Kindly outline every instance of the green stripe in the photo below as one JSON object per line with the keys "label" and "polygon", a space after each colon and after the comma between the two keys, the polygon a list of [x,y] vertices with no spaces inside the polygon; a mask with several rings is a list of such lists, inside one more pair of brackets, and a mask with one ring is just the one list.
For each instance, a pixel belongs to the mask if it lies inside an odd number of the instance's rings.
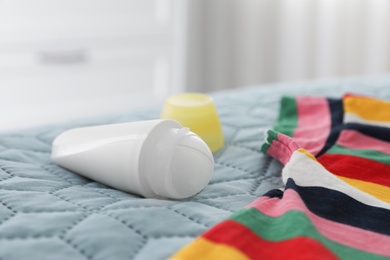
{"label": "green stripe", "polygon": [[262,148],[260,148],[263,153],[266,153],[269,148],[271,145],[267,143],[265,143],[260,147]]}
{"label": "green stripe", "polygon": [[385,164],[390,165],[390,155],[382,153],[378,151],[372,150],[355,150],[347,148],[344,147],[339,145],[336,145],[332,147],[325,153],[332,154],[340,154],[351,155],[361,157],[368,159],[374,160]]}
{"label": "green stripe", "polygon": [[297,113],[297,106],[295,98],[291,97],[282,97],[278,120],[274,128],[275,130],[291,137],[293,136],[293,132],[297,127],[297,122],[298,118]]}
{"label": "green stripe", "polygon": [[261,147],[261,151],[265,153],[269,148],[274,140],[278,140],[278,133],[272,130],[268,130],[266,134],[266,138],[265,142]]}
{"label": "green stripe", "polygon": [[270,217],[263,214],[254,208],[250,208],[236,212],[229,218],[245,226],[254,232],[258,236],[269,241],[274,241],[276,242],[304,236],[305,237],[309,237],[321,243],[333,252],[339,257],[343,259],[388,259],[388,258],[349,247],[335,242],[327,238],[321,234],[310,220],[303,212],[294,210],[295,211],[289,211],[279,217]]}
{"label": "green stripe", "polygon": [[267,142],[271,144],[273,142],[271,141],[278,140],[278,132],[277,132],[273,130],[268,130],[267,133]]}

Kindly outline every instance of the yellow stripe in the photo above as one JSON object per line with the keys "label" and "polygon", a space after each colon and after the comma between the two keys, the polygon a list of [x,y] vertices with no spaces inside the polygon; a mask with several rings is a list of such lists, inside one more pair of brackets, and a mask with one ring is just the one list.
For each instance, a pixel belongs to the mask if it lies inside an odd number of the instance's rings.
{"label": "yellow stripe", "polygon": [[[362,191],[371,195],[376,198],[385,202],[390,203],[390,189],[389,187],[374,183],[363,181],[345,177],[343,177],[335,175],[337,177],[352,186]],[[297,151],[303,154],[304,154],[312,160],[320,164],[313,155],[306,150],[302,148],[301,148],[297,150]]]}
{"label": "yellow stripe", "polygon": [[353,179],[345,177],[337,176],[340,179],[352,186],[375,197],[378,199],[388,203],[390,203],[390,188],[386,186],[381,185],[369,182]]}
{"label": "yellow stripe", "polygon": [[198,238],[193,242],[183,248],[170,258],[172,260],[200,260],[198,259],[207,260],[250,260],[247,256],[242,253],[234,248],[226,245],[220,244],[215,243],[203,238]]}
{"label": "yellow stripe", "polygon": [[364,97],[348,97],[343,100],[343,105],[345,113],[352,113],[357,115],[364,119],[371,121],[390,122],[390,102],[388,102],[376,99]]}
{"label": "yellow stripe", "polygon": [[302,148],[299,148],[297,151],[303,154],[304,154],[312,160],[318,163],[317,159],[309,152],[306,150]]}

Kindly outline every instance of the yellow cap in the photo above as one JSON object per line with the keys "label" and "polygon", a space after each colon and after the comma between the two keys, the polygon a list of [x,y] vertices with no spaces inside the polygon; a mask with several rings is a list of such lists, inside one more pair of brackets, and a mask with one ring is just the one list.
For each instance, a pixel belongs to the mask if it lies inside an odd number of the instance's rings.
{"label": "yellow cap", "polygon": [[222,147],[224,143],[222,129],[215,106],[211,97],[207,95],[198,93],[185,93],[170,97],[166,101],[160,118],[167,119],[174,119],[181,123],[184,127],[188,127],[193,132],[200,136],[207,144],[213,153]]}

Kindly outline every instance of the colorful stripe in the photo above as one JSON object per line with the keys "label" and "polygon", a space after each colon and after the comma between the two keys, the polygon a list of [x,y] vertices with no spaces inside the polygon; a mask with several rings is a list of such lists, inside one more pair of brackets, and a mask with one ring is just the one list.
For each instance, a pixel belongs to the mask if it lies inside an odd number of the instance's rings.
{"label": "colorful stripe", "polygon": [[[320,253],[330,259],[336,259],[332,252],[312,238],[301,236],[286,237],[282,231],[284,225],[283,218],[271,218],[263,215],[256,210],[249,209],[243,212],[233,215],[231,220],[226,220],[219,226],[220,232],[209,232],[204,234],[204,237],[218,243],[228,244],[233,247],[239,248],[243,252],[252,259],[268,259],[277,257],[286,258],[292,254],[302,252],[306,247],[305,258],[313,257]],[[259,225],[258,221],[264,222],[261,224],[270,224],[269,227],[275,227],[276,233],[272,230],[268,230],[265,225]],[[235,234],[235,236],[226,236],[226,230],[230,230],[229,234]],[[237,237],[243,238],[237,243]]]}
{"label": "colorful stripe", "polygon": [[310,152],[315,155],[321,151],[325,145],[335,118],[331,113],[331,110],[329,100],[325,98],[304,96],[295,98],[287,97],[283,97],[281,101],[282,105],[277,122],[275,126],[275,130],[283,134],[294,138],[295,141]]}
{"label": "colorful stripe", "polygon": [[328,102],[326,98],[312,97],[296,97],[297,103],[298,124],[293,133],[293,139],[300,144],[301,147],[303,147],[311,153],[315,155],[323,148],[325,144],[331,128],[332,121],[329,107]]}
{"label": "colorful stripe", "polygon": [[348,123],[351,122],[363,124],[377,126],[390,127],[390,122],[386,122],[371,120],[367,120],[364,118],[363,118],[356,114],[351,113],[347,113],[344,117],[344,122]]}
{"label": "colorful stripe", "polygon": [[373,183],[363,181],[352,178],[342,177],[338,177],[342,180],[352,186],[360,190],[373,196],[378,199],[387,203],[390,203],[390,188],[380,185]]}
{"label": "colorful stripe", "polygon": [[[379,199],[385,202],[390,202],[390,142],[372,137],[379,130],[372,127],[370,132],[370,129],[366,129],[366,134],[361,133],[354,129],[346,129],[342,130],[335,145],[330,148],[326,153],[318,157],[318,161],[329,171],[338,176],[344,181],[350,185]],[[371,133],[372,136],[366,135]]]}
{"label": "colorful stripe", "polygon": [[[371,124],[384,125],[390,125],[390,102],[385,101],[377,99],[367,97],[359,96],[345,95],[343,101],[345,117],[344,122],[356,122],[360,123]],[[359,121],[350,120],[350,118],[354,119],[359,118]]]}
{"label": "colorful stripe", "polygon": [[315,227],[323,236],[340,244],[346,246],[375,254],[385,255],[390,257],[390,247],[386,246],[390,244],[390,237],[388,236],[350,226],[319,217],[311,212],[306,206],[296,191],[288,189],[284,193],[283,199],[262,197],[258,199],[249,206],[255,208],[264,214],[271,217],[279,217],[290,211],[299,211],[305,214]]}
{"label": "colorful stripe", "polygon": [[274,131],[268,130],[266,141],[261,148],[263,152],[279,160],[283,165],[282,178],[285,185],[284,190],[271,190],[231,217],[215,226],[179,252],[173,259],[283,259],[287,258],[312,259],[390,259],[390,177],[390,102],[349,94],[340,99],[327,99],[320,97],[286,97],[282,99],[279,117]]}
{"label": "colorful stripe", "polygon": [[386,154],[390,155],[390,143],[370,136],[365,135],[355,130],[346,129],[346,130],[341,131],[340,135],[337,141],[337,144],[346,148],[353,150],[372,150],[380,152]]}
{"label": "colorful stripe", "polygon": [[276,131],[284,134],[288,136],[292,137],[294,131],[297,127],[298,122],[297,105],[295,98],[289,97],[282,97],[281,102],[281,106],[278,119],[274,128],[275,130]]}
{"label": "colorful stripe", "polygon": [[[175,260],[179,260],[183,259],[188,260],[200,260],[198,259],[207,260],[246,260],[251,259],[234,247],[227,245],[213,242],[207,239],[200,237],[190,244],[179,251],[169,259]],[[213,229],[217,232],[218,230],[218,226]]]}
{"label": "colorful stripe", "polygon": [[[254,243],[264,247],[267,246],[267,252],[262,259],[268,259],[267,257],[275,256],[288,258],[293,253],[304,252],[307,258],[314,257],[320,255],[327,256],[323,259],[337,259],[329,248],[320,242],[322,240],[327,240],[319,234],[307,219],[303,213],[291,211],[279,217],[275,218],[267,216],[255,209],[251,208],[234,214],[231,218],[255,234],[256,234],[257,238],[253,235],[252,239]],[[335,243],[330,243],[328,247],[336,246]],[[353,250],[347,250],[349,254],[353,255]],[[226,221],[224,223],[230,223],[232,222]],[[296,225],[291,225],[292,221]],[[298,230],[297,226],[301,227]],[[340,250],[338,251],[343,251],[344,248]],[[263,241],[267,242],[265,245]]]}
{"label": "colorful stripe", "polygon": [[[351,197],[339,191],[322,187],[301,187],[295,184],[291,178],[288,184],[293,189],[300,194],[300,196],[310,211],[319,216],[329,220],[375,232],[382,234],[390,235],[390,211],[383,208],[370,206],[358,201]],[[372,216],[376,216],[376,218],[372,218]]]}
{"label": "colorful stripe", "polygon": [[[293,179],[296,184],[302,187],[320,187],[341,192],[342,193],[365,205],[387,209],[390,209],[390,205],[381,201],[366,193],[362,192],[351,186],[346,184],[346,183],[330,172],[319,163],[314,161],[305,154],[297,150],[292,156],[289,162],[283,170],[282,174],[282,178],[285,184],[289,178]],[[299,168],[299,171],[294,170]]]}
{"label": "colorful stripe", "polygon": [[329,154],[351,155],[376,161],[376,162],[380,162],[385,164],[390,165],[390,157],[388,154],[384,154],[380,152],[373,150],[357,150],[349,149],[345,147],[338,145],[334,145],[334,146],[330,148],[327,152]]}
{"label": "colorful stripe", "polygon": [[343,115],[344,117],[343,108],[343,104],[341,99],[332,99],[328,98],[328,103],[330,111],[331,117],[331,122],[332,122],[330,131],[325,144],[321,151],[317,154],[315,155],[318,156],[322,154],[327,151],[330,147],[334,145],[334,144],[338,138],[340,130],[343,126]]}
{"label": "colorful stripe", "polygon": [[282,164],[286,164],[294,151],[298,149],[299,149],[300,146],[292,139],[284,135],[271,130],[267,132],[267,134],[266,143],[262,146],[261,150],[271,156],[279,159],[279,160]]}
{"label": "colorful stripe", "polygon": [[346,123],[348,124],[341,125],[339,128],[340,131],[347,129],[352,130],[358,131],[358,132],[367,136],[369,136],[382,141],[389,142],[390,142],[389,128],[384,127],[380,126],[376,126],[366,125],[354,123]]}
{"label": "colorful stripe", "polygon": [[[217,249],[221,247],[228,247],[230,252],[241,252],[249,259],[285,259],[298,254],[300,255],[301,259],[318,259],[318,254],[321,254],[322,259],[337,259],[334,254],[321,244],[311,238],[303,237],[298,237],[286,240],[278,241],[272,241],[262,238],[258,233],[254,232],[243,223],[231,220],[227,220],[215,226],[212,230],[202,235],[198,240],[205,240],[210,242],[217,246]],[[200,247],[195,243],[190,247],[184,248],[171,258],[176,259],[236,259],[231,256],[227,255],[223,252],[214,251],[213,249],[205,251],[205,249]],[[239,221],[246,222],[250,220],[246,214],[244,219],[240,218]],[[257,225],[254,231],[260,231]],[[192,256],[198,254],[195,258]],[[201,256],[198,252],[202,252]],[[247,259],[245,258],[237,258],[240,259]]]}
{"label": "colorful stripe", "polygon": [[327,170],[338,176],[343,177],[352,178],[354,179],[386,186],[390,188],[390,167],[386,164],[351,155],[329,154],[325,154],[317,159]]}
{"label": "colorful stripe", "polygon": [[[245,211],[237,213],[231,217],[236,221],[245,226],[259,236],[268,241],[279,242],[283,242],[290,241],[290,243],[296,242],[295,247],[303,246],[299,244],[301,238],[307,238],[313,246],[317,244],[316,248],[310,248],[305,245],[307,251],[314,250],[310,253],[313,257],[324,254],[333,254],[340,258],[346,259],[348,256],[352,259],[384,259],[386,257],[373,254],[340,244],[327,238],[319,232],[307,216],[303,213],[299,211],[289,211],[279,217],[270,217],[253,208],[252,208]],[[305,248],[299,248],[299,251],[305,252]],[[280,254],[279,251],[273,253]],[[322,248],[318,246],[322,244]]]}

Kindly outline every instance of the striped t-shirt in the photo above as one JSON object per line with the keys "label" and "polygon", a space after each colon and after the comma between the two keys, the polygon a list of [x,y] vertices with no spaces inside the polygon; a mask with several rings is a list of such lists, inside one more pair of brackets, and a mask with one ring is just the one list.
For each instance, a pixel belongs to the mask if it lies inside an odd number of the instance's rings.
{"label": "striped t-shirt", "polygon": [[284,165],[282,176],[285,187],[279,190],[272,190],[257,199],[245,208],[213,227],[174,255],[171,259],[390,259],[390,102],[363,96],[348,94],[339,99],[332,99],[320,97],[282,97],[279,117],[273,130],[267,131],[266,141],[261,148],[263,152],[277,159]]}

